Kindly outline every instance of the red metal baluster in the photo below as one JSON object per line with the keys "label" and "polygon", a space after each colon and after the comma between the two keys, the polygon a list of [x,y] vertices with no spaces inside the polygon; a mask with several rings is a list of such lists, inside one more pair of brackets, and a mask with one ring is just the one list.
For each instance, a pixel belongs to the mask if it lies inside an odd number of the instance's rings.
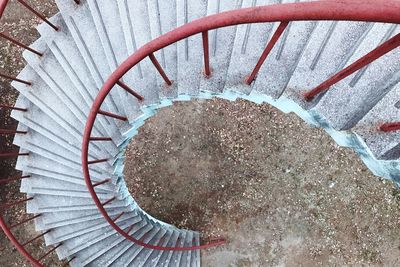
{"label": "red metal baluster", "polygon": [[21,204],[29,201],[33,199],[33,197],[28,197],[30,198],[26,198],[21,200],[16,201],[3,204],[0,205],[0,209],[7,209]]}
{"label": "red metal baluster", "polygon": [[31,82],[19,79],[18,78],[3,74],[0,73],[0,77],[11,80],[15,81],[31,86],[32,84]]}
{"label": "red metal baluster", "polygon": [[42,237],[51,231],[52,230],[47,230],[47,231],[41,234],[40,234],[33,238],[29,240],[22,244],[23,247],[28,246],[26,245],[30,244],[36,240]]}
{"label": "red metal baluster", "polygon": [[206,77],[208,77],[211,75],[210,62],[209,45],[208,31],[204,31],[206,32],[202,32],[203,47],[204,53],[204,72]]}
{"label": "red metal baluster", "polygon": [[101,181],[93,184],[93,187],[96,187],[107,183],[111,181],[111,179],[108,179]]}
{"label": "red metal baluster", "polygon": [[69,265],[69,263],[73,261],[75,258],[76,260],[76,256],[74,256],[66,262],[63,266],[64,267],[70,266]]}
{"label": "red metal baluster", "polygon": [[8,129],[0,129],[0,134],[27,134],[27,131],[12,130]]}
{"label": "red metal baluster", "polygon": [[15,228],[30,221],[34,220],[34,219],[39,217],[43,215],[42,214],[38,214],[38,215],[33,216],[20,222],[14,224],[9,227],[11,229]]}
{"label": "red metal baluster", "polygon": [[121,212],[117,217],[113,219],[113,222],[115,222],[122,217],[125,213],[126,212]]}
{"label": "red metal baluster", "polygon": [[92,137],[91,136],[90,141],[112,141],[112,138],[108,137]]}
{"label": "red metal baluster", "polygon": [[137,223],[134,224],[129,227],[127,232],[125,233],[129,234]]}
{"label": "red metal baluster", "polygon": [[380,130],[384,132],[391,132],[400,130],[400,122],[394,122],[390,123],[386,123],[380,126]]}
{"label": "red metal baluster", "polygon": [[103,207],[110,203],[116,199],[116,197],[114,197],[108,200],[103,203],[102,204]]}
{"label": "red metal baluster", "polygon": [[88,163],[89,165],[94,164],[107,162],[109,160],[107,159],[97,159],[99,160],[88,161]]}
{"label": "red metal baluster", "polygon": [[4,153],[0,154],[0,158],[11,158],[21,156],[29,156],[29,153],[24,153],[12,152],[10,153]]}
{"label": "red metal baluster", "polygon": [[262,54],[250,76],[246,79],[246,84],[250,85],[254,80],[260,69],[268,56],[283,33],[287,27],[289,23],[290,22],[281,22]]}
{"label": "red metal baluster", "polygon": [[14,181],[18,181],[26,178],[30,178],[31,177],[30,175],[27,175],[19,177],[4,179],[0,179],[0,184],[6,184]]}
{"label": "red metal baluster", "polygon": [[304,95],[305,99],[309,101],[313,100],[315,96],[329,89],[333,85],[337,83],[350,75],[366,66],[389,52],[396,48],[400,46],[400,34],[393,37],[355,62],[350,65],[318,86]]}
{"label": "red metal baluster", "polygon": [[53,252],[63,244],[61,243],[58,244],[58,245],[54,247],[38,259],[39,263],[41,261]]}
{"label": "red metal baluster", "polygon": [[153,64],[166,83],[167,85],[171,86],[172,84],[172,83],[168,77],[165,73],[163,69],[157,60],[153,53],[151,53],[148,55]]}
{"label": "red metal baluster", "polygon": [[8,40],[13,43],[20,47],[25,49],[39,56],[43,56],[43,54],[41,52],[37,51],[22,43],[8,36],[3,33],[0,33],[0,37],[1,37]]}
{"label": "red metal baluster", "polygon": [[42,20],[50,26],[55,30],[57,31],[59,30],[58,27],[53,24],[48,20],[41,14],[34,9],[25,2],[26,1],[21,0],[17,0],[17,1],[30,11],[33,13]]}
{"label": "red metal baluster", "polygon": [[26,108],[22,108],[16,107],[5,105],[0,105],[0,108],[8,109],[12,110],[16,110],[26,112],[27,110]]}
{"label": "red metal baluster", "polygon": [[144,97],[137,93],[126,85],[126,84],[120,81],[118,81],[117,84],[126,91],[132,95],[140,101],[144,100]]}
{"label": "red metal baluster", "polygon": [[129,120],[127,118],[122,116],[118,115],[108,112],[101,110],[99,110],[98,113],[102,115],[114,118],[120,120],[125,121]]}

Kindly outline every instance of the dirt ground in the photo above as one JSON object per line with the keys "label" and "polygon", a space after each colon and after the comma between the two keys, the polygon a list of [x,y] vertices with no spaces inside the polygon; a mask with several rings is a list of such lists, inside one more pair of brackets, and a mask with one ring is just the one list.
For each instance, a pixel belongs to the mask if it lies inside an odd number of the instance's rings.
{"label": "dirt ground", "polygon": [[324,131],[311,127],[292,114],[284,114],[268,105],[258,105],[245,101],[230,102],[223,100],[179,102],[171,108],[163,109],[144,126],[128,147],[125,174],[130,191],[144,209],[154,216],[177,226],[201,231],[207,237],[224,236],[229,242],[224,246],[202,252],[202,266],[400,266],[400,191],[396,189],[393,183],[375,178],[352,150],[338,147]]}

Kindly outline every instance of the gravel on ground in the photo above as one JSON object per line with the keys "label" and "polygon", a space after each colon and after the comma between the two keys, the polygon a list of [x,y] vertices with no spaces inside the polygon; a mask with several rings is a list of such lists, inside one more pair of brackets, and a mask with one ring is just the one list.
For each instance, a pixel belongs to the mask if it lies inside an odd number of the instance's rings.
{"label": "gravel on ground", "polygon": [[206,240],[211,237],[224,237],[229,241],[225,246],[202,251],[202,266],[400,266],[400,192],[392,182],[374,177],[352,150],[337,146],[323,130],[310,127],[294,114],[285,114],[268,105],[258,105],[242,100],[234,102],[215,99],[208,101],[178,102],[171,108],[165,108],[144,125],[128,147],[125,170],[126,180],[131,193],[143,208],[155,217],[180,227],[201,231]]}

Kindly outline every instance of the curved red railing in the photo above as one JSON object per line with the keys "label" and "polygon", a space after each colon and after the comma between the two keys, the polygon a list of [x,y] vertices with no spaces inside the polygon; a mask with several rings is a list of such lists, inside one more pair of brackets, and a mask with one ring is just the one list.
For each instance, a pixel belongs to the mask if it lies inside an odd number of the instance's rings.
{"label": "curved red railing", "polygon": [[[339,20],[396,23],[400,24],[400,2],[392,0],[360,1],[362,0],[342,1],[327,1],[280,4],[268,6],[248,8],[226,12],[202,18],[182,26],[151,41],[139,49],[117,68],[105,83],[98,94],[91,108],[85,128],[82,147],[82,164],[85,181],[89,191],[99,210],[111,226],[127,239],[138,245],[155,250],[192,250],[206,248],[223,244],[224,241],[197,246],[185,247],[166,247],[148,244],[134,238],[120,228],[105,210],[104,205],[110,203],[113,199],[102,204],[95,191],[96,184],[92,184],[88,165],[106,161],[108,159],[103,159],[95,161],[88,161],[88,152],[91,139],[91,133],[98,114],[109,116],[116,119],[127,120],[123,117],[101,110],[102,104],[114,86],[127,72],[148,56],[168,86],[172,83],[154,56],[155,52],[165,47],[196,34],[202,34],[204,54],[204,73],[208,76],[212,75],[210,65],[208,43],[208,31],[218,28],[242,24],[276,22],[281,23],[270,41],[267,45],[256,66],[245,81],[246,84],[251,84],[268,55],[286,28],[289,22],[295,21],[328,20]],[[304,96],[304,101],[311,101],[318,95],[326,91],[334,84],[367,65],[400,45],[400,34],[392,38],[323,83],[319,86],[306,92]],[[103,180],[102,185],[110,180]]]}

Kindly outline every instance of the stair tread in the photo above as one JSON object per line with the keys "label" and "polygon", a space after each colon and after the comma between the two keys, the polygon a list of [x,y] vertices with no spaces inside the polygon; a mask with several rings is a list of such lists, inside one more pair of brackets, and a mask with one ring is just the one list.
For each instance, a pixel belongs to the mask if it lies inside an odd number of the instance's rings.
{"label": "stair tread", "polygon": [[[360,78],[353,84],[359,72],[357,72],[331,87],[315,108],[318,112],[326,118],[333,127],[339,130],[349,130],[371,110],[400,80],[400,49],[395,49],[368,65]],[[358,48],[350,58],[349,62],[354,62],[376,47],[385,40],[400,32],[399,26],[394,30],[389,24],[375,24],[370,30],[365,38]]]}

